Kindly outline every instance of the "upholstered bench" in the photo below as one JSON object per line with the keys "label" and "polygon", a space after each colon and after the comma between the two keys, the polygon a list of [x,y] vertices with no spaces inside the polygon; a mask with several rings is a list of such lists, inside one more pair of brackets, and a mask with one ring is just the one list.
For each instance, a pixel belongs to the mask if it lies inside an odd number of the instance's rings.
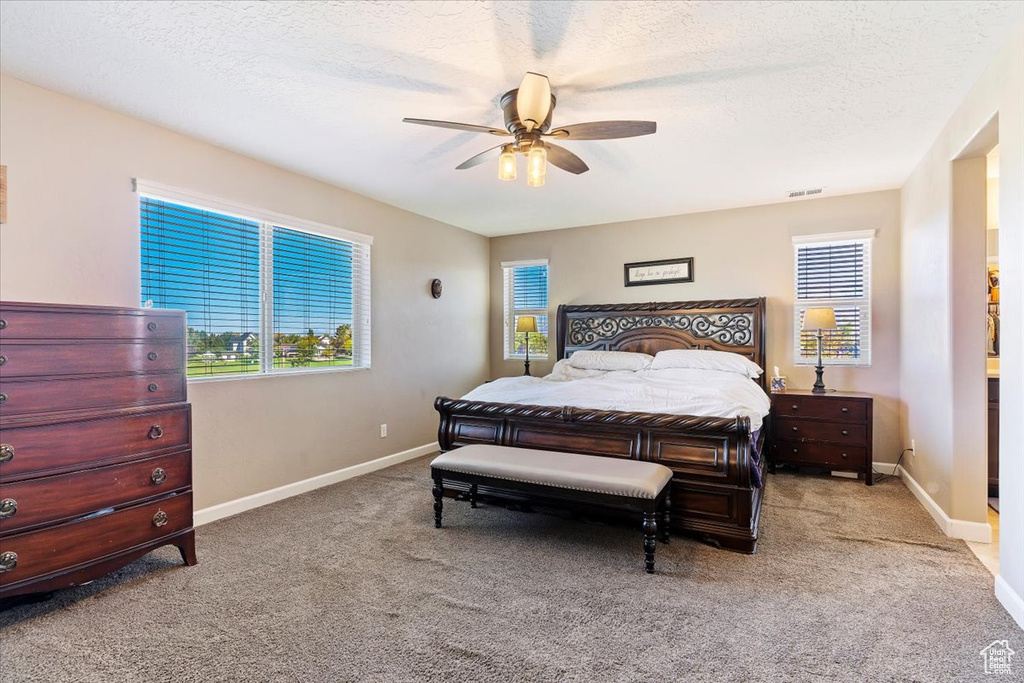
{"label": "upholstered bench", "polygon": [[640,510],[642,514],[646,572],[653,573],[656,541],[660,525],[662,543],[668,543],[670,523],[670,484],[673,471],[659,464],[625,459],[489,445],[469,445],[442,454],[432,461],[435,527],[441,528],[445,480],[469,484],[469,497],[472,507],[476,507],[478,485],[514,492],[548,504],[579,502]]}

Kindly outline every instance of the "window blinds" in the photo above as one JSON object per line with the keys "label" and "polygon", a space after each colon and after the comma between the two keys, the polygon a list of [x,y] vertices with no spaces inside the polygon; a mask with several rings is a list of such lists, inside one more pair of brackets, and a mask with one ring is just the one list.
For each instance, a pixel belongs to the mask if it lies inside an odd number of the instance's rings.
{"label": "window blinds", "polygon": [[804,314],[807,308],[830,307],[835,311],[837,330],[823,331],[822,358],[827,364],[870,365],[870,238],[856,239],[796,242],[795,247],[795,293],[794,338],[799,341],[795,346],[795,362],[799,364],[815,363],[817,350],[816,333],[801,331]]}
{"label": "window blinds", "polygon": [[368,293],[367,267],[369,252],[363,245],[282,227],[272,227],[273,336],[274,340],[273,362],[274,368],[296,368],[353,365],[360,367],[369,367],[368,308],[360,305]]}
{"label": "window blinds", "polygon": [[[186,310],[188,319],[188,375],[194,377],[340,368],[370,368],[370,258],[371,238],[339,230],[340,237],[313,229],[278,223],[280,216],[239,207],[237,216],[228,203],[226,213],[176,201],[182,194],[160,190],[171,198],[143,195],[140,199],[142,298],[145,305]],[[245,218],[242,212],[258,214]]]}
{"label": "window blinds", "polygon": [[[549,330],[548,319],[548,268],[547,261],[502,262],[504,277],[504,318],[505,326],[504,345],[506,358],[525,357],[528,338],[530,353],[542,356],[547,355]],[[519,316],[536,316],[537,333],[516,333],[516,326]]]}
{"label": "window blinds", "polygon": [[260,226],[257,222],[142,196],[140,206],[142,302],[158,308],[184,309],[187,313],[188,370],[190,376],[246,373],[259,371],[259,357],[252,354],[260,319]]}

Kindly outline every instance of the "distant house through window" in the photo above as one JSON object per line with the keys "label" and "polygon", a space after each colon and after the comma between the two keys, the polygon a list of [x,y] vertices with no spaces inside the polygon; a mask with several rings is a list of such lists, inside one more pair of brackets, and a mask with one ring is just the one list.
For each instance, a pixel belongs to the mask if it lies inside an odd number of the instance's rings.
{"label": "distant house through window", "polygon": [[[530,356],[547,357],[549,333],[548,316],[548,262],[544,260],[533,260],[529,261],[503,262],[504,296],[504,358],[509,359],[525,357],[528,336]],[[535,316],[538,332],[529,334],[516,332],[516,322],[520,316]]]}
{"label": "distant house through window", "polygon": [[143,305],[187,311],[187,369],[189,378],[200,378],[370,367],[369,274],[371,237],[311,224],[309,228],[300,221],[241,207],[237,210],[217,200],[198,198],[161,188],[153,190],[140,186],[141,277]]}
{"label": "distant house through window", "polygon": [[826,307],[835,309],[836,329],[823,332],[822,359],[825,364],[867,366],[871,364],[871,249],[874,231],[862,232],[800,237],[794,238],[795,277],[794,336],[794,362],[798,365],[815,364],[817,354],[817,342],[815,333],[800,330],[806,309]]}

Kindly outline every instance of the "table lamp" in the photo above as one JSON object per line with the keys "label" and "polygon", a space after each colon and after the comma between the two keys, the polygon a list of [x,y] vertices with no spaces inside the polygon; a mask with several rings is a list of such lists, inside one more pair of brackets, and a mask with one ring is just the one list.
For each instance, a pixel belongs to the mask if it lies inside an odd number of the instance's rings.
{"label": "table lamp", "polygon": [[812,389],[812,393],[827,393],[823,380],[822,349],[822,330],[836,330],[836,322],[834,309],[830,307],[822,308],[809,308],[805,311],[801,327],[801,331],[816,331],[817,349],[816,381]]}
{"label": "table lamp", "polygon": [[529,334],[537,332],[536,320],[536,316],[518,316],[516,322],[516,333],[526,333],[526,352],[524,376],[530,376],[529,344]]}

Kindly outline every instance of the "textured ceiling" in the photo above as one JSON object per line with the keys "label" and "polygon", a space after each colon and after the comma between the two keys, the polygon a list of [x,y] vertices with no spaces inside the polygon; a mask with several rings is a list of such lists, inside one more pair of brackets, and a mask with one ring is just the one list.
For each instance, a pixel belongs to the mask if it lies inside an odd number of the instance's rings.
{"label": "textured ceiling", "polygon": [[[78,97],[488,236],[783,201],[788,190],[825,186],[824,196],[900,186],[998,48],[1024,22],[1021,2],[426,2],[0,2],[0,69],[18,78]],[[590,163],[591,172],[576,177],[552,168],[544,188],[497,181],[495,163],[456,172],[456,164],[497,142],[489,136],[402,124],[405,115],[502,126],[497,100],[529,70],[548,74],[558,101],[554,124],[621,118],[656,120],[660,129],[655,136],[617,141],[563,143]]]}

